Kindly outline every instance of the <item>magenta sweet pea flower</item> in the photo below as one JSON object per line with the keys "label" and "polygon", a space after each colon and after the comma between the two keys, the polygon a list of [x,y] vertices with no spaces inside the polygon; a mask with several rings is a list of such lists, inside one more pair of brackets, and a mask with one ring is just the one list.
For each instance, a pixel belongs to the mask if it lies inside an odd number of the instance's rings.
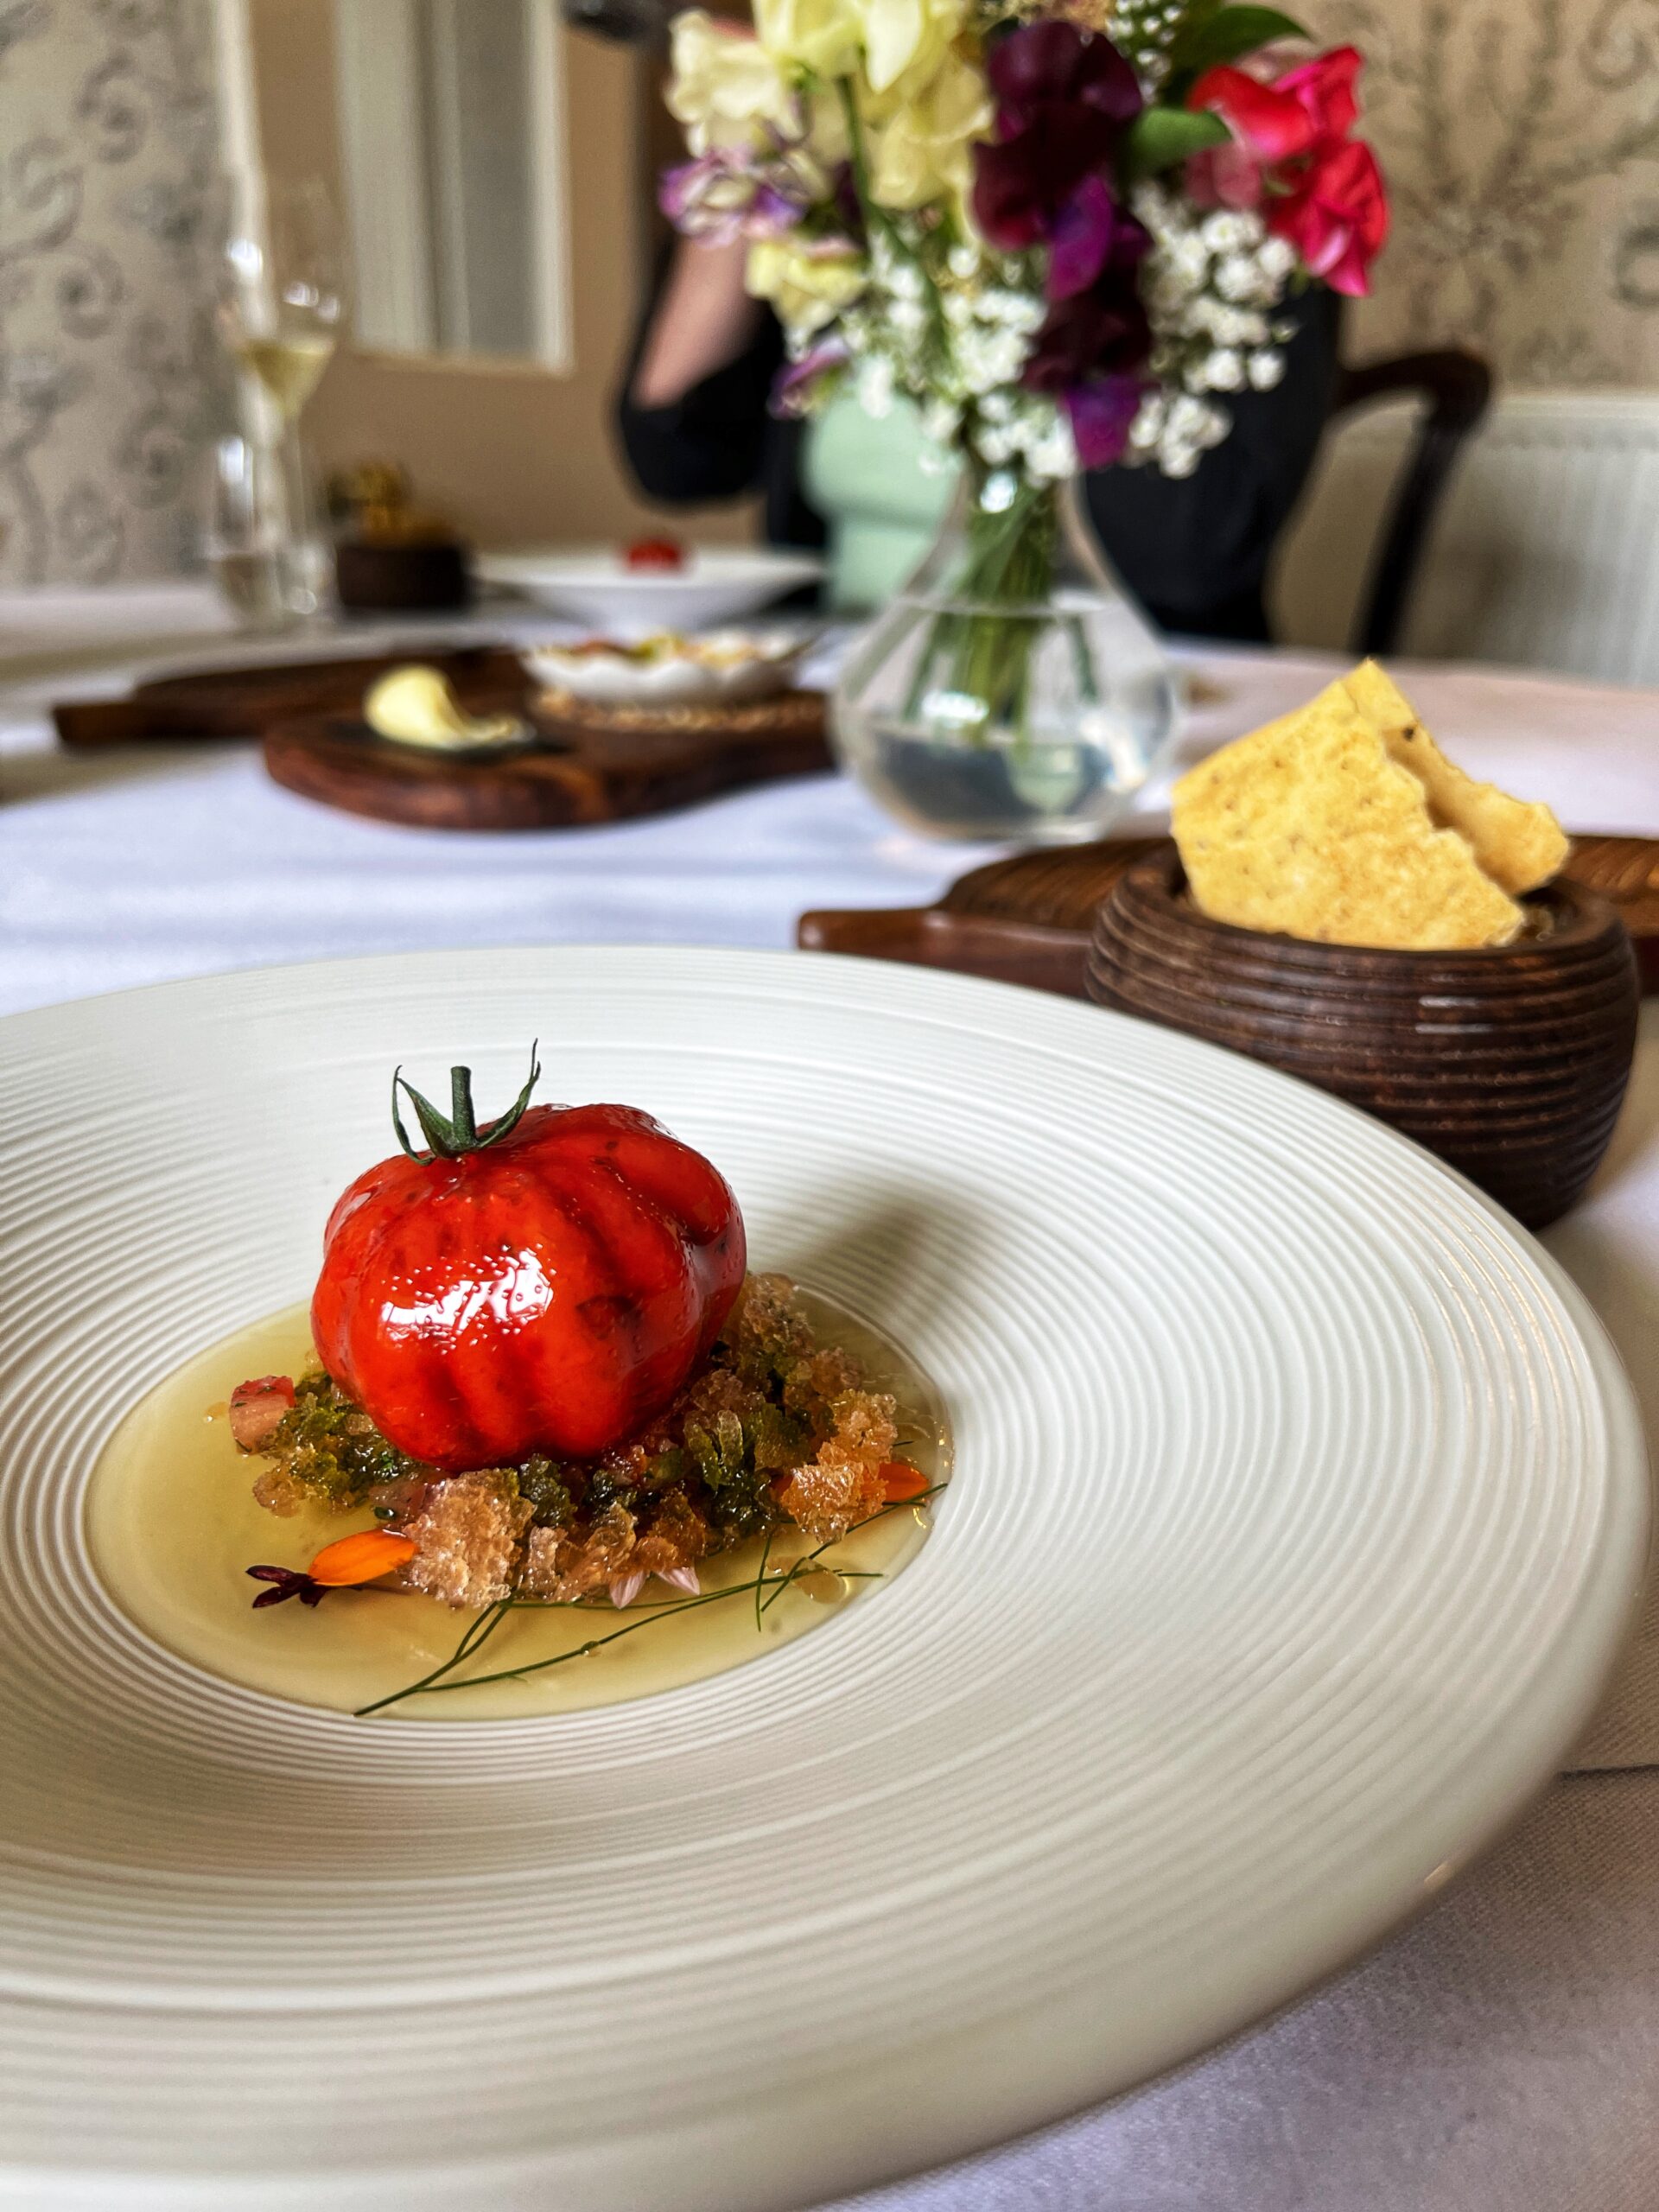
{"label": "magenta sweet pea flower", "polygon": [[1064,399],[1080,465],[1085,470],[1107,467],[1119,461],[1128,447],[1129,434],[1148,386],[1147,378],[1121,374],[1093,378],[1069,389]]}
{"label": "magenta sweet pea flower", "polygon": [[987,61],[986,76],[998,103],[998,134],[1005,138],[1030,129],[1053,104],[1084,105],[1121,129],[1140,113],[1144,100],[1133,68],[1109,40],[1058,19],[1043,19],[1018,29],[994,45]]}
{"label": "magenta sweet pea flower", "polygon": [[1293,243],[1308,270],[1339,292],[1359,296],[1369,289],[1369,267],[1387,238],[1390,214],[1382,175],[1370,148],[1348,136],[1359,116],[1355,88],[1362,62],[1357,49],[1345,46],[1321,54],[1268,83],[1236,67],[1219,67],[1203,73],[1188,93],[1188,107],[1218,113],[1232,134],[1231,143],[1192,156],[1186,165],[1186,188],[1198,204],[1260,208],[1270,230]]}
{"label": "magenta sweet pea flower", "polygon": [[1044,20],[1022,27],[995,45],[987,62],[987,78],[997,99],[996,141],[975,147],[974,213],[982,234],[1000,251],[1018,251],[1052,241],[1063,226],[1068,235],[1062,282],[1073,289],[1093,276],[1077,276],[1079,265],[1103,266],[1111,247],[1109,181],[1124,130],[1143,105],[1134,72],[1109,41],[1058,20]]}
{"label": "magenta sweet pea flower", "polygon": [[1115,201],[1103,179],[1092,175],[1085,177],[1055,213],[1049,232],[1050,258],[1046,290],[1050,301],[1062,301],[1090,288],[1107,270],[1134,269],[1150,246],[1150,237],[1140,222]]}
{"label": "magenta sweet pea flower", "polygon": [[1134,71],[1109,40],[1061,20],[1046,19],[1022,27],[993,46],[986,75],[997,100],[996,141],[975,147],[974,218],[988,243],[1005,252],[1047,248],[1045,289],[1049,307],[1022,375],[1027,388],[1057,397],[1071,411],[1080,460],[1089,467],[1119,458],[1141,397],[1140,371],[1150,351],[1151,332],[1139,295],[1138,266],[1151,244],[1147,232],[1116,197],[1116,172],[1123,137],[1144,104]]}

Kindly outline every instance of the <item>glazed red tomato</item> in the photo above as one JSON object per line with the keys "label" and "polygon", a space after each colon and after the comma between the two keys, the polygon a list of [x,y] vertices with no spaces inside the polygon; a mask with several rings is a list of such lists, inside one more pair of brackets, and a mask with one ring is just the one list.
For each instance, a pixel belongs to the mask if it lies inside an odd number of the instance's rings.
{"label": "glazed red tomato", "polygon": [[624,558],[626,565],[632,569],[651,569],[677,570],[684,566],[685,554],[677,542],[669,537],[647,537],[632,542],[625,549]]}
{"label": "glazed red tomato", "polygon": [[620,1105],[525,1107],[537,1071],[511,1112],[480,1130],[474,1125],[467,1070],[456,1069],[450,1119],[409,1090],[430,1150],[416,1152],[393,1109],[403,1151],[365,1172],[340,1197],[324,1230],[325,1257],[310,1313],[317,1353],[332,1377],[404,1452],[447,1471],[517,1463],[533,1452],[586,1459],[629,1439],[662,1411],[708,1354],[744,1279],[747,1239],[734,1192],[713,1166],[642,1112]]}

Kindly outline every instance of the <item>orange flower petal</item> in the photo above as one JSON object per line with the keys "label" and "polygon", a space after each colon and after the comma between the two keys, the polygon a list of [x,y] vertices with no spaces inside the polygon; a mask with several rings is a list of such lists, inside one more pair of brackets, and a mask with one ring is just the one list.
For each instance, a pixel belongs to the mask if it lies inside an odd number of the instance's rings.
{"label": "orange flower petal", "polygon": [[404,1564],[416,1554],[419,1547],[412,1539],[382,1528],[345,1536],[323,1548],[311,1562],[308,1572],[315,1582],[329,1587],[349,1586],[372,1581]]}
{"label": "orange flower petal", "polygon": [[909,1463],[900,1460],[885,1462],[880,1470],[884,1484],[886,1497],[891,1502],[899,1502],[918,1497],[931,1487],[930,1479]]}

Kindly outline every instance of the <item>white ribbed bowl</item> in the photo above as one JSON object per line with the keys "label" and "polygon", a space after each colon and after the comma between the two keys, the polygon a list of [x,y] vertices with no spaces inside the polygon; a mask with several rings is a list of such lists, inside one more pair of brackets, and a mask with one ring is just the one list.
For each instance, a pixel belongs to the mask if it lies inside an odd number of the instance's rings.
{"label": "white ribbed bowl", "polygon": [[[1629,1392],[1597,1325],[1557,1268],[1467,1185],[1377,1124],[1249,1062],[1088,1007],[916,969],[788,956],[575,948],[377,959],[230,976],[47,1010],[0,1024],[0,2204],[27,2208],[416,2212],[732,2212],[804,2204],[1035,2125],[1194,2052],[1339,1964],[1418,1906],[1504,1826],[1582,1726],[1632,1610],[1646,1542],[1644,1458]],[[930,1543],[893,1585],[765,1661],[664,1699],[562,1718],[435,1726],[293,1707],[199,1674],[133,1629],[93,1574],[81,1533],[85,1478],[118,1414],[192,1351],[308,1291],[328,1201],[386,1142],[391,1065],[432,1081],[465,1058],[486,1104],[513,1092],[538,1034],[551,1097],[632,1100],[713,1154],[740,1191],[757,1261],[805,1274],[909,1344],[945,1390],[956,1425],[957,1475]]]}

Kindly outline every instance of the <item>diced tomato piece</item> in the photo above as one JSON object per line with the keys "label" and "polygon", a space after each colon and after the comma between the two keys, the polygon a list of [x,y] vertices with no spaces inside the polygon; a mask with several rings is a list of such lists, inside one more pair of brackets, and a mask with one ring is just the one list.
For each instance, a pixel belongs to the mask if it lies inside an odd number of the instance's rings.
{"label": "diced tomato piece", "polygon": [[229,1403],[229,1421],[233,1439],[243,1449],[256,1450],[268,1439],[296,1402],[296,1389],[291,1377],[273,1375],[242,1382],[232,1391]]}

